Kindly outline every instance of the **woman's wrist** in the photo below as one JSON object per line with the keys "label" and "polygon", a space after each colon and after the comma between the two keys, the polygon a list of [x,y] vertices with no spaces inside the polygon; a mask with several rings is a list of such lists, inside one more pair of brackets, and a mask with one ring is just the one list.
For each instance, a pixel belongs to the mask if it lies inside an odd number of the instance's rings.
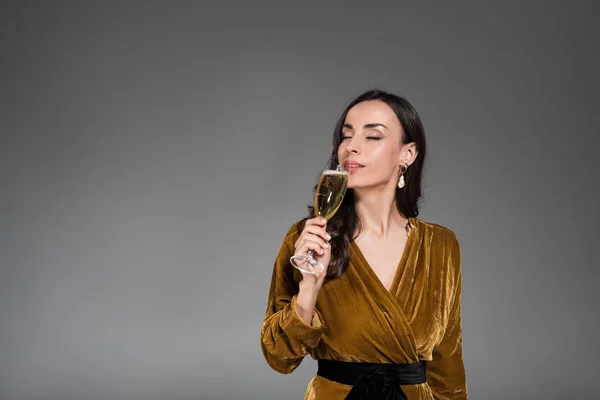
{"label": "woman's wrist", "polygon": [[296,304],[298,313],[307,325],[311,325],[319,289],[309,284],[305,283],[303,286],[301,283],[299,292],[297,296]]}
{"label": "woman's wrist", "polygon": [[321,286],[321,285],[316,282],[311,282],[305,278],[299,283],[299,290],[300,292],[304,292],[308,295],[312,295],[316,296],[320,290]]}

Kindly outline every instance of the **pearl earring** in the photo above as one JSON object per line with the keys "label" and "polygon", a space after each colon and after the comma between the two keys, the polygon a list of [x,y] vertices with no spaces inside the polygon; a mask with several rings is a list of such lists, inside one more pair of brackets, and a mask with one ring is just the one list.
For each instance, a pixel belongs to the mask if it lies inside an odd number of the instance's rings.
{"label": "pearl earring", "polygon": [[405,185],[404,173],[405,173],[408,167],[407,163],[402,165],[400,165],[400,175],[398,183],[398,188],[402,189]]}

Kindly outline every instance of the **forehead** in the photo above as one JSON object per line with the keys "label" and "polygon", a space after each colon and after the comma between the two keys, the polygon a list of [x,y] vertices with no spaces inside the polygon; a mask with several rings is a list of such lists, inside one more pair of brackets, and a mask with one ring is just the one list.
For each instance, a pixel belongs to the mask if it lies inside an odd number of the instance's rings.
{"label": "forehead", "polygon": [[359,126],[361,127],[366,124],[377,123],[382,123],[392,130],[401,129],[400,123],[394,111],[385,102],[378,100],[369,100],[357,104],[348,111],[345,122],[354,126],[355,128]]}

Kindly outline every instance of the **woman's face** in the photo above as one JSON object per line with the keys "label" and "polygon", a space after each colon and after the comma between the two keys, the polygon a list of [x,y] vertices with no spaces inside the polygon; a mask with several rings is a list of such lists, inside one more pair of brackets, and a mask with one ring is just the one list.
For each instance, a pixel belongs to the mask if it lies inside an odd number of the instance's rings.
{"label": "woman's face", "polygon": [[347,114],[342,132],[342,139],[338,149],[338,159],[344,170],[350,172],[348,188],[360,188],[397,185],[399,176],[399,167],[402,162],[412,163],[411,150],[402,144],[403,129],[394,111],[384,102],[377,100],[368,100],[360,103],[351,108]]}

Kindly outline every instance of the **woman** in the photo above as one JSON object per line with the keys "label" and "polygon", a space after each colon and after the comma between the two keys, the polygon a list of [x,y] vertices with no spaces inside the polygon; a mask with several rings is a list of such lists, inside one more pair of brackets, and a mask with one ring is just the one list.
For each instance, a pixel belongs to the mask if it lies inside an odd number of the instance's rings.
{"label": "woman", "polygon": [[[346,108],[335,128],[332,163],[338,163],[350,173],[347,191],[341,206],[329,222],[314,217],[314,210],[310,207],[310,216],[292,225],[285,237],[275,262],[268,299],[268,306],[261,333],[261,347],[267,363],[278,372],[287,374],[295,370],[307,354],[318,361],[318,374],[309,382],[304,399],[468,399],[462,352],[461,296],[461,269],[460,248],[456,235],[446,227],[418,219],[418,201],[421,195],[421,177],[426,148],[423,126],[415,109],[403,98],[374,89],[362,94]],[[306,274],[292,267],[288,260],[292,255],[306,254],[309,249],[326,270],[319,274]]]}

